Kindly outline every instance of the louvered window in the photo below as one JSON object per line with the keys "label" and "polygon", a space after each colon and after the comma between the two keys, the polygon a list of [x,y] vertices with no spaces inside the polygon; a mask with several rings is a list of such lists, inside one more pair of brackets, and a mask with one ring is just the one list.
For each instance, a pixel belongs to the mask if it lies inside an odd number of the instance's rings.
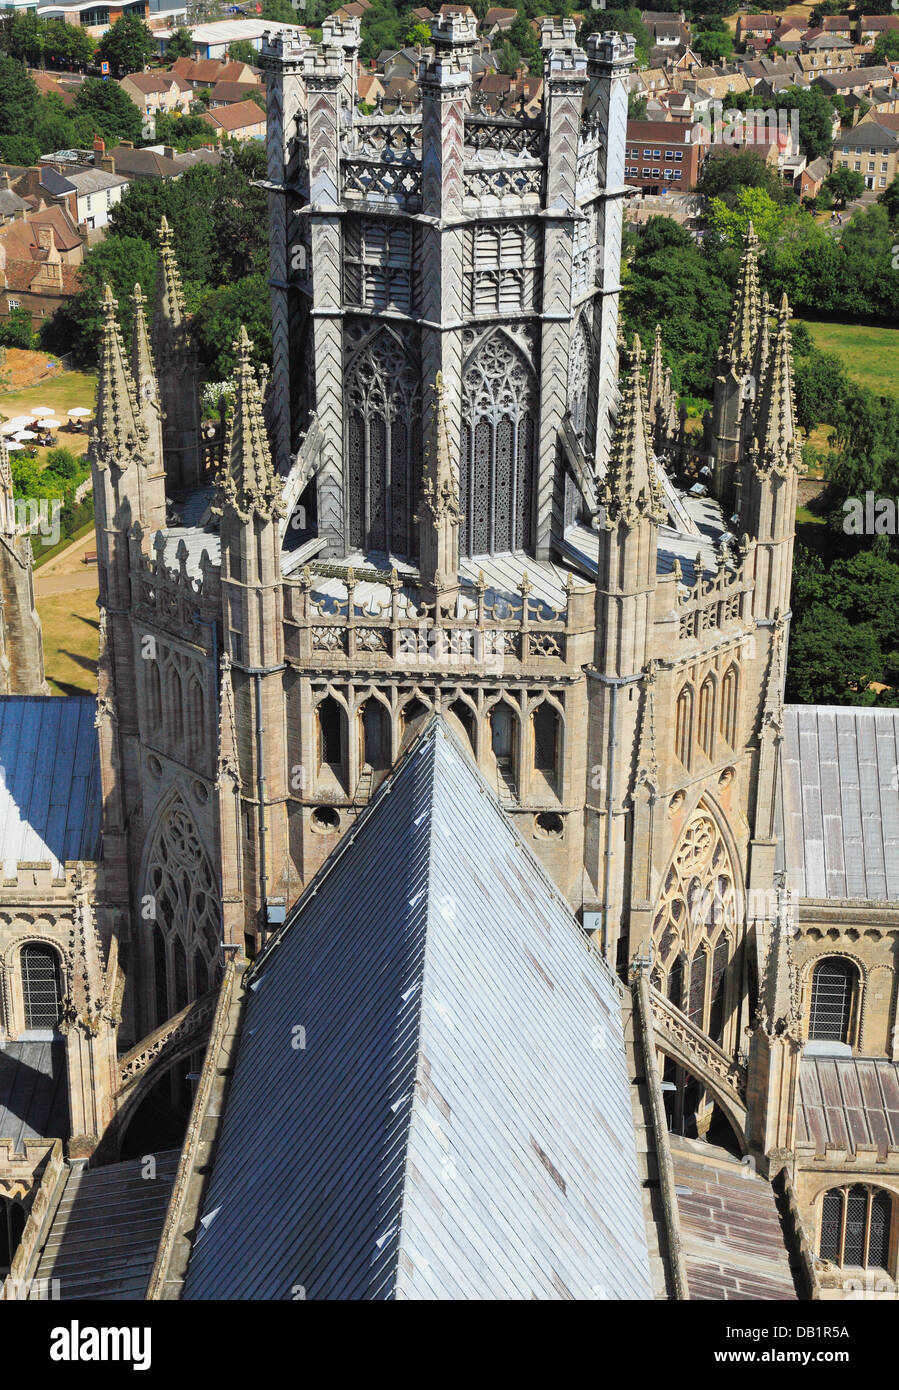
{"label": "louvered window", "polygon": [[23,947],[21,954],[21,965],[25,1020],[25,1026],[29,1029],[41,1029],[56,1028],[61,1016],[61,996],[58,954],[51,947],[35,944],[29,944]]}

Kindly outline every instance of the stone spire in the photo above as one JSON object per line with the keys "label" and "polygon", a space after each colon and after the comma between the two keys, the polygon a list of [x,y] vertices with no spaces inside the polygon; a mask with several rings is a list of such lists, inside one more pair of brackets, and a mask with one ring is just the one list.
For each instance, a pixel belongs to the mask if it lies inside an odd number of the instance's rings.
{"label": "stone spire", "polygon": [[665,372],[662,355],[662,335],[661,328],[658,323],[655,328],[654,345],[649,367],[647,383],[647,398],[651,421],[655,422],[660,407],[664,409],[665,395]]}
{"label": "stone spire", "polygon": [[770,322],[771,308],[768,293],[764,292],[761,303],[760,324],[752,366],[752,371],[756,384],[756,396],[766,375],[770,352]]}
{"label": "stone spire", "polygon": [[14,492],[11,466],[5,438],[0,433],[0,534],[9,537],[15,534],[16,525]]}
{"label": "stone spire", "polygon": [[632,526],[644,516],[658,523],[665,519],[666,513],[656,470],[650,436],[645,384],[642,371],[645,355],[642,350],[639,337],[635,336],[631,351],[623,350],[623,370],[620,382],[620,400],[611,449],[608,470],[598,489],[600,506],[605,509],[607,528],[622,521]]}
{"label": "stone spire", "polygon": [[285,514],[280,481],[274,470],[263,417],[259,385],[251,360],[252,344],[243,325],[234,346],[238,360],[232,378],[234,385],[233,411],[228,427],[222,464],[217,480],[221,494],[220,511],[230,510],[246,523],[254,514],[269,522]]}
{"label": "stone spire", "polygon": [[737,289],[732,314],[726,355],[739,373],[748,372],[752,364],[759,327],[760,307],[758,276],[758,240],[751,221],[744,240]]}
{"label": "stone spire", "polygon": [[186,314],[182,283],[173,245],[172,232],[164,214],[161,219],[158,233],[159,251],[159,260],[154,317],[154,334],[158,337],[167,330],[179,329],[185,321]]}
{"label": "stone spire", "polygon": [[91,444],[93,457],[101,468],[111,463],[123,466],[127,456],[139,450],[146,441],[146,429],[140,418],[134,381],[128,364],[116,315],[117,305],[110,285],[106,284],[101,304],[103,322],[99,363],[96,412]]}
{"label": "stone spire", "polygon": [[793,393],[792,348],[789,327],[790,311],[785,293],[778,312],[778,325],[774,343],[768,354],[768,363],[764,378],[760,385],[755,421],[755,438],[751,452],[752,461],[758,473],[764,477],[773,471],[783,477],[800,463],[800,450],[796,435]]}
{"label": "stone spire", "polygon": [[158,390],[150,343],[146,314],[146,298],[139,283],[135,283],[133,292],[130,298],[132,313],[131,368],[139,400],[154,398],[158,395]]}

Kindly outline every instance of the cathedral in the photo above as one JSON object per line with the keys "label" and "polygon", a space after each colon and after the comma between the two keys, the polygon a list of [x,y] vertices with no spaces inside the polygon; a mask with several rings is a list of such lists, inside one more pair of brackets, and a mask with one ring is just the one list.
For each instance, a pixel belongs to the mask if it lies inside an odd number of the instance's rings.
{"label": "cathedral", "polygon": [[0,451],[5,688],[0,707],[3,884],[0,888],[0,1263],[4,1299],[414,1298],[823,1299],[897,1296],[899,1237],[899,711],[783,704],[800,446],[795,422],[789,308],[759,294],[757,238],[749,228],[710,411],[695,433],[678,403],[660,343],[624,339],[619,312],[627,89],[634,39],[594,33],[578,48],[573,21],[543,21],[544,93],[540,112],[487,113],[471,100],[474,20],[444,13],[420,67],[420,105],[363,114],[356,97],[359,21],[325,19],[318,45],[299,31],[264,41],[273,368],[260,379],[245,330],[218,422],[202,419],[197,358],[169,227],[161,225],[155,301],[134,290],[130,342],[106,291],[91,456],[99,573],[98,698],[46,696],[27,552],[15,538],[8,462]]}

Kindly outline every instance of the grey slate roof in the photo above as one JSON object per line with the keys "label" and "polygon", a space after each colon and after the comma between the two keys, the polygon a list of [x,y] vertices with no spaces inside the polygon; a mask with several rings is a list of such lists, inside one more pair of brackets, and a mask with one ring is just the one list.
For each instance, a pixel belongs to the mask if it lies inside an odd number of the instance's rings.
{"label": "grey slate roof", "polygon": [[100,819],[99,758],[95,726],[96,700],[91,697],[0,696],[0,856],[7,877],[15,877],[17,862],[48,862],[58,875],[67,860],[94,859],[97,853]]}
{"label": "grey slate roof", "polygon": [[812,1056],[804,1055],[800,1063],[796,1134],[797,1143],[814,1142],[821,1153],[828,1142],[855,1151],[858,1144],[876,1144],[883,1156],[888,1146],[899,1147],[899,1065],[884,1059]]}
{"label": "grey slate roof", "polygon": [[[306,1299],[650,1298],[651,1292],[617,984],[445,725],[434,720],[308,889],[291,919],[253,968],[230,1091],[183,1297],[290,1300],[302,1285]],[[305,1048],[291,1045],[297,1028],[305,1028]]]}
{"label": "grey slate roof", "polygon": [[0,1050],[0,1139],[12,1139],[14,1152],[22,1152],[25,1140],[37,1138],[67,1138],[69,1121],[66,1073],[65,1044],[60,1040],[5,1042]]}
{"label": "grey slate roof", "polygon": [[802,898],[899,902],[899,710],[817,706],[786,706],[782,763],[782,791],[785,856],[790,886]]}

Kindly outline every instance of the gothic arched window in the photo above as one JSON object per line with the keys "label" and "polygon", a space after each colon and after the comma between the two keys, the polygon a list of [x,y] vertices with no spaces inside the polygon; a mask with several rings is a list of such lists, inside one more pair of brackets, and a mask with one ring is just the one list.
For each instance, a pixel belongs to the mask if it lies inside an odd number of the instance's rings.
{"label": "gothic arched window", "polygon": [[693,688],[686,684],[681,690],[678,696],[676,708],[675,751],[678,758],[684,767],[689,769],[691,762],[693,727]]}
{"label": "gothic arched window", "polygon": [[328,765],[339,771],[343,760],[342,733],[343,713],[339,704],[332,696],[328,696],[318,705],[319,765]]}
{"label": "gothic arched window", "polygon": [[61,1019],[62,1005],[59,954],[53,947],[37,943],[28,943],[22,947],[20,958],[25,1025],[26,1029],[55,1029]]}
{"label": "gothic arched window", "polygon": [[463,518],[460,530],[460,553],[470,556],[532,547],[535,434],[533,374],[525,358],[504,333],[492,333],[470,360],[463,375],[462,465],[460,471],[460,501]]}
{"label": "gothic arched window", "polygon": [[591,349],[583,317],[579,322],[572,336],[569,350],[568,371],[568,407],[575,432],[582,439],[586,426],[587,405],[591,360]]}
{"label": "gothic arched window", "polygon": [[404,351],[392,334],[383,329],[352,359],[346,377],[348,476],[350,516],[350,544],[359,548],[411,558],[417,553],[413,522],[420,479],[420,439],[417,377]]}
{"label": "gothic arched window", "polygon": [[722,680],[721,693],[719,732],[726,743],[732,748],[736,748],[737,726],[738,672],[737,666],[732,664],[726,672]]}
{"label": "gothic arched window", "polygon": [[714,722],[715,686],[713,676],[708,676],[701,686],[699,696],[698,731],[698,740],[701,748],[709,759],[713,759],[714,749],[715,726]]}
{"label": "gothic arched window", "polygon": [[858,972],[851,961],[841,958],[828,957],[820,961],[813,970],[809,1027],[809,1039],[849,1043],[853,1000],[858,980]]}
{"label": "gothic arched window", "polygon": [[558,713],[549,703],[543,702],[533,711],[534,747],[534,767],[545,774],[552,780],[555,776],[557,763]]}
{"label": "gothic arched window", "polygon": [[[210,862],[203,848],[193,821],[184,803],[176,797],[163,816],[156,833],[148,863],[145,890],[155,915],[155,925],[151,949],[154,963],[157,1022],[170,1017],[205,989],[211,968],[217,970],[221,929],[218,894]],[[188,961],[200,955],[208,967],[191,980],[188,974]]]}
{"label": "gothic arched window", "polygon": [[684,1010],[698,1027],[721,1043],[729,1020],[728,968],[735,952],[737,917],[736,877],[729,852],[718,825],[702,803],[685,827],[665,879],[663,893],[653,921],[654,959],[667,997]]}
{"label": "gothic arched window", "polygon": [[378,699],[370,696],[361,709],[362,763],[377,771],[389,768],[391,755],[390,738],[390,721],[388,712]]}

